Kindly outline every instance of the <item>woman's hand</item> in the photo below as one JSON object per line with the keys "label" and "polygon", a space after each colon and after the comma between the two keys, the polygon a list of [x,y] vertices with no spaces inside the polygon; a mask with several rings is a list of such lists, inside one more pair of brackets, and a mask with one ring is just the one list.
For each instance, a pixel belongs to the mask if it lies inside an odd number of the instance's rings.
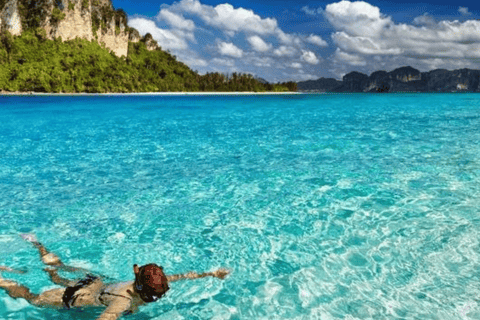
{"label": "woman's hand", "polygon": [[213,276],[218,278],[220,279],[224,279],[230,272],[228,270],[224,269],[220,269],[218,270],[214,272],[213,271]]}

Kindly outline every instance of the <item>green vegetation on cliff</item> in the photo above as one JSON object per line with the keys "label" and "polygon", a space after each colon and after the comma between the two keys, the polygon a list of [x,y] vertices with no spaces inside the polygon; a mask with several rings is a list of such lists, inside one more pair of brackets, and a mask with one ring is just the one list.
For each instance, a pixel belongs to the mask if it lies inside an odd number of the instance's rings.
{"label": "green vegetation on cliff", "polygon": [[[92,93],[117,92],[199,91],[296,91],[296,84],[292,82],[274,85],[261,83],[250,75],[234,74],[230,76],[214,73],[199,75],[177,60],[175,56],[159,49],[153,50],[157,45],[150,33],[141,38],[137,30],[127,26],[128,16],[122,9],[115,9],[110,0],[17,0],[18,10],[21,20],[23,32],[21,36],[14,36],[4,29],[0,34],[0,90],[7,91],[68,92],[88,92]],[[74,40],[64,41],[60,38],[49,40],[53,37],[51,32],[47,38],[46,25],[56,28],[69,12],[81,8],[82,15],[91,14],[94,40],[90,41],[78,38]],[[113,27],[117,36],[124,32],[132,42],[128,42],[128,56],[120,58],[98,43],[99,36],[108,32]],[[0,10],[5,7],[6,0],[0,0]]]}
{"label": "green vegetation on cliff", "polygon": [[175,56],[161,50],[148,51],[144,42],[148,37],[137,43],[129,42],[129,52],[127,58],[119,58],[96,42],[78,39],[63,42],[60,38],[54,41],[46,39],[45,31],[40,28],[30,28],[20,36],[13,36],[8,32],[3,32],[0,36],[0,90],[12,91],[59,92],[87,92],[94,93],[117,92],[197,91],[296,91],[295,82],[281,85],[262,84],[250,75],[234,74],[228,78],[218,73],[202,75],[195,73],[184,64],[176,60]]}

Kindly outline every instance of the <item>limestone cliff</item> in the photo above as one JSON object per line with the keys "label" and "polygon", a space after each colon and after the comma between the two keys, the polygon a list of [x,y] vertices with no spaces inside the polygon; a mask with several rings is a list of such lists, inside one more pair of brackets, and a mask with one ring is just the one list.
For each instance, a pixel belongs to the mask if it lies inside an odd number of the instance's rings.
{"label": "limestone cliff", "polygon": [[155,41],[150,33],[147,33],[144,38],[143,41],[144,41],[146,46],[148,50],[155,50],[159,49],[158,43]]}
{"label": "limestone cliff", "polygon": [[[141,39],[137,30],[127,27],[127,15],[120,9],[115,11],[110,0],[0,0],[0,31],[7,30],[14,35],[20,35],[25,28],[43,28],[48,39],[60,38],[65,41],[77,38],[82,38],[90,41],[95,40],[118,56],[127,56],[129,41],[137,42]],[[149,46],[150,51],[159,47]]]}
{"label": "limestone cliff", "polygon": [[480,70],[463,69],[451,71],[440,69],[434,70],[427,72],[421,72],[411,67],[401,67],[390,72],[382,71],[373,72],[370,76],[357,72],[352,72],[344,76],[342,81],[338,81],[332,85],[323,81],[301,82],[298,83],[299,90],[303,90],[329,92],[466,92],[480,92]]}
{"label": "limestone cliff", "polygon": [[4,30],[8,30],[13,35],[20,35],[22,32],[22,28],[21,21],[18,9],[18,5],[17,0],[10,0],[5,2],[0,1],[0,31]]}
{"label": "limestone cliff", "polygon": [[57,4],[52,1],[49,4],[49,9],[53,11],[56,8],[60,10],[64,15],[64,17],[60,18],[58,22],[47,16],[44,23],[43,27],[46,31],[48,38],[52,40],[56,38],[60,37],[65,41],[77,38],[82,38],[91,41],[93,37],[92,29],[91,6],[90,1],[87,8],[82,7],[81,0],[72,0],[70,1],[61,1]]}

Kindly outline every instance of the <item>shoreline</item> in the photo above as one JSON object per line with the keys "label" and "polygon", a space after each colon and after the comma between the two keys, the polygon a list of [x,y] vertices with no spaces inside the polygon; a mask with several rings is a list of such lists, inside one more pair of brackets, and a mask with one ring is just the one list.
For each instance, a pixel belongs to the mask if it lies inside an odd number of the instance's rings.
{"label": "shoreline", "polygon": [[32,92],[10,92],[0,91],[0,96],[122,96],[126,95],[131,96],[181,96],[195,95],[202,96],[225,95],[291,95],[304,94],[301,92],[149,92],[127,93],[54,93]]}

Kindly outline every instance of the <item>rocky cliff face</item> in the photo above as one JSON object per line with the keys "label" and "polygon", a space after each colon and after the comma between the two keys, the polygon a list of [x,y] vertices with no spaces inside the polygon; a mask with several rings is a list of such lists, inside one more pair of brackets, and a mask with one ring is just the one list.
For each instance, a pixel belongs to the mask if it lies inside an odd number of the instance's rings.
{"label": "rocky cliff face", "polygon": [[338,87],[342,84],[342,82],[332,78],[321,78],[317,80],[308,80],[303,82],[299,82],[297,88],[301,91],[314,91],[329,92]]}
{"label": "rocky cliff face", "polygon": [[471,91],[476,92],[480,91],[479,84],[480,70],[461,69],[459,70],[451,71],[440,69],[438,70],[431,71],[425,74],[425,79],[427,83],[427,90],[430,91],[451,92],[454,91]]}
{"label": "rocky cliff face", "polygon": [[150,33],[147,33],[143,39],[148,50],[155,50],[159,49],[158,43],[155,41]]}
{"label": "rocky cliff face", "polygon": [[22,32],[22,26],[18,8],[18,4],[17,0],[10,0],[3,3],[3,8],[0,0],[0,31],[4,30],[8,30],[13,35],[20,35]]}
{"label": "rocky cliff face", "polygon": [[82,38],[91,41],[93,37],[92,28],[91,3],[89,2],[86,8],[82,8],[82,0],[73,0],[69,1],[61,1],[58,7],[52,0],[49,4],[49,10],[54,10],[56,6],[66,17],[55,23],[51,17],[47,17],[43,26],[47,33],[47,37],[52,40],[56,38],[60,37],[65,41],[77,38]]}
{"label": "rocky cliff face", "polygon": [[[465,69],[450,71],[441,69],[423,73],[411,67],[401,67],[390,72],[382,71],[376,71],[369,76],[358,72],[351,72],[343,77],[343,81],[339,81],[337,86],[333,88],[327,88],[318,81],[316,87],[309,86],[309,90],[333,92],[456,92],[461,91],[480,92],[480,70],[475,70]],[[301,91],[306,82],[299,82],[298,87]]]}
{"label": "rocky cliff face", "polygon": [[351,72],[343,77],[343,90],[350,92],[362,92],[364,88],[365,83],[368,79],[368,76],[359,72]]}
{"label": "rocky cliff face", "polygon": [[[29,11],[33,6],[40,16],[34,18],[40,21],[37,25],[46,31],[47,38],[52,40],[60,37],[63,41],[80,38],[90,41],[94,39],[100,44],[112,51],[118,56],[127,56],[129,39],[136,43],[141,39],[138,31],[127,27],[126,14],[121,10],[114,10],[110,0],[38,0],[34,1],[16,0],[0,0],[0,31],[7,30],[14,35],[20,35],[27,20],[28,27],[37,27],[30,22]],[[155,50],[151,46],[149,50]]]}

